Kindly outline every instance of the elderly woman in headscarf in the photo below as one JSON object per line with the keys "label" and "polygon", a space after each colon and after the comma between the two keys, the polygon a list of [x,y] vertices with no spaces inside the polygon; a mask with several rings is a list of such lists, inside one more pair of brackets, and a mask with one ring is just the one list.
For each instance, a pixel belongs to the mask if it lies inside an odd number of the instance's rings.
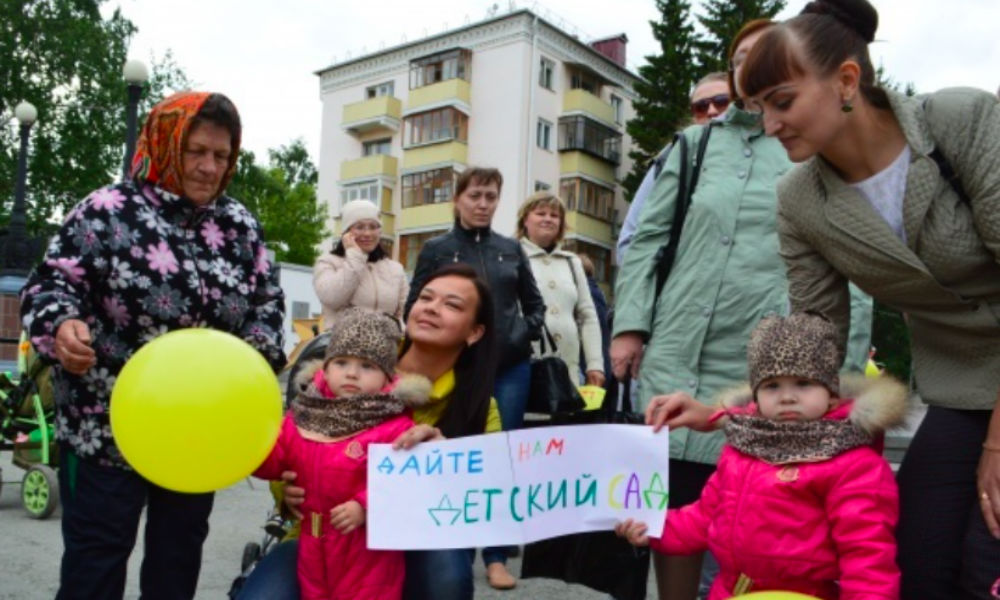
{"label": "elderly woman in headscarf", "polygon": [[145,123],[132,164],[132,180],[96,190],[71,211],[21,292],[22,321],[36,350],[56,363],[53,374],[56,403],[56,436],[60,443],[63,550],[58,598],[121,598],[124,591],[127,561],[135,543],[141,511],[146,506],[145,551],[140,578],[141,595],[169,598],[194,597],[214,494],[181,494],[158,487],[128,467],[117,447],[109,423],[109,397],[118,372],[140,347],[170,330],[192,327],[214,328],[238,336],[256,348],[277,371],[285,362],[282,346],[283,296],[269,261],[259,223],[241,203],[223,194],[235,170],[242,126],[234,104],[222,94],[182,92],[156,104]]}

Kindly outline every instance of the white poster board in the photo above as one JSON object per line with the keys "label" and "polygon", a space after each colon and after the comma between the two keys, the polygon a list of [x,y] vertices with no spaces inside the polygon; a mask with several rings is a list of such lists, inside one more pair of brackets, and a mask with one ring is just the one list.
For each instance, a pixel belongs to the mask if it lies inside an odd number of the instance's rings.
{"label": "white poster board", "polygon": [[419,444],[411,451],[394,451],[387,443],[368,446],[368,548],[401,550],[461,548],[520,544],[573,533],[612,529],[617,522],[630,518],[644,522],[656,536],[663,529],[668,497],[669,442],[666,428],[655,435],[651,427],[630,425],[582,425],[528,429]]}

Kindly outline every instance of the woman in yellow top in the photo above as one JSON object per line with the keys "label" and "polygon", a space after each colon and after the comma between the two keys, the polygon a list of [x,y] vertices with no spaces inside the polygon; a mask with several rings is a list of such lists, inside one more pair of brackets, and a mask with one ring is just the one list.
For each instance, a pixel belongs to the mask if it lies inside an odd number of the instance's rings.
{"label": "woman in yellow top", "polygon": [[[414,411],[415,426],[396,441],[396,447],[409,447],[422,441],[480,434],[500,430],[500,421],[495,402],[491,397],[496,365],[492,297],[486,285],[471,267],[462,262],[441,267],[424,282],[408,315],[405,337],[397,366],[397,372],[423,375],[433,382],[429,403]],[[472,569],[474,550],[407,551],[404,599],[467,600],[473,597]],[[293,540],[281,543],[265,557],[251,573],[237,597],[241,600],[256,599],[279,600],[300,598],[296,573],[297,543]],[[306,491],[290,485],[285,488],[285,501],[291,510],[301,503]],[[284,473],[285,481],[294,481],[294,473]]]}

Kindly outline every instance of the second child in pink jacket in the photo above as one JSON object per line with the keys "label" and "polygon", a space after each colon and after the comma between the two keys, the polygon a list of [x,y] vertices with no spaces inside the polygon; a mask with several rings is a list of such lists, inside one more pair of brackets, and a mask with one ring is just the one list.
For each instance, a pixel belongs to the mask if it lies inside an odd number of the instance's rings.
{"label": "second child in pink jacket", "polygon": [[355,309],[343,312],[333,328],[324,361],[302,368],[310,382],[293,402],[273,451],[254,475],[276,481],[286,469],[297,472],[296,484],[306,489],[298,551],[298,577],[303,600],[398,600],[402,595],[405,568],[403,552],[368,550],[366,542],[367,502],[367,447],[373,443],[390,443],[412,426],[411,408],[427,401],[431,382],[416,375],[397,380],[392,377],[401,330],[391,316]]}
{"label": "second child in pink jacket", "polygon": [[898,519],[898,493],[892,470],[880,453],[884,429],[902,422],[906,406],[906,389],[892,379],[839,381],[840,354],[833,325],[812,313],[764,319],[751,336],[748,352],[751,387],[729,393],[723,400],[727,445],[698,502],[670,512],[660,538],[649,538],[644,525],[627,520],[615,529],[635,545],[649,544],[658,553],[685,555],[711,550],[721,569],[711,589],[708,600],[721,600],[753,591],[776,590],[794,591],[828,600],[898,600],[900,576],[896,563],[895,527]]}

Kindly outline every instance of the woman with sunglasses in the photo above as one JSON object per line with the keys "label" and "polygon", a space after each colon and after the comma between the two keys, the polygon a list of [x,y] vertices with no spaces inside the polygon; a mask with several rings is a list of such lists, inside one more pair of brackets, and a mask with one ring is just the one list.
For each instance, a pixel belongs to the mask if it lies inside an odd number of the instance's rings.
{"label": "woman with sunglasses", "polygon": [[727,73],[721,72],[713,72],[703,77],[696,85],[691,95],[691,102],[690,106],[692,118],[695,124],[704,124],[724,113],[730,104],[731,100]]}
{"label": "woman with sunglasses", "polygon": [[[752,329],[764,315],[787,312],[788,296],[785,268],[779,256],[775,215],[777,179],[792,166],[779,142],[765,136],[759,114],[746,111],[738,100],[708,125],[695,125],[683,131],[689,146],[689,161],[693,161],[705,127],[711,127],[697,186],[693,193],[673,268],[658,298],[655,290],[657,253],[670,237],[681,167],[679,151],[670,152],[654,184],[617,281],[611,361],[615,376],[621,380],[627,373],[640,378],[639,406],[647,409],[647,420],[652,420],[654,410],[668,402],[712,404],[719,392],[746,379],[746,342]],[[670,435],[670,508],[680,507],[697,500],[708,477],[713,473],[724,439],[720,433],[676,429]],[[702,556],[654,558],[661,600],[695,599]],[[730,49],[729,85],[736,98],[733,83],[750,48],[773,22],[758,19],[747,24],[736,36]],[[857,339],[849,350],[848,368],[861,371],[869,349],[871,303],[851,313],[858,318]]]}

